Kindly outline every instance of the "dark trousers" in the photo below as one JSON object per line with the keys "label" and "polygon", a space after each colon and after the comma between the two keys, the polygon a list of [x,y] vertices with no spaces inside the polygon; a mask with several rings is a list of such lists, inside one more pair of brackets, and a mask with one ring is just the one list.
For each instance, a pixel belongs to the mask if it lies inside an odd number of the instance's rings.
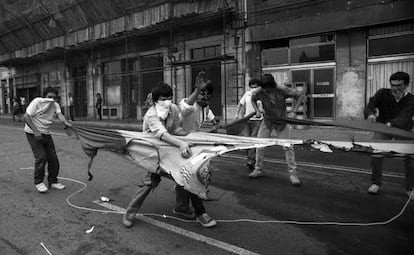
{"label": "dark trousers", "polygon": [[57,177],[59,173],[59,162],[52,137],[49,135],[42,134],[42,140],[36,140],[33,134],[26,133],[26,136],[32,150],[33,154],[35,158],[34,183],[38,184],[43,182],[45,175],[45,169],[46,163],[48,166],[48,180],[49,184],[57,183]]}
{"label": "dark trousers", "polygon": [[205,208],[203,204],[203,200],[196,195],[184,189],[182,186],[177,185],[175,186],[176,194],[176,208],[174,208],[178,211],[188,211],[189,209],[189,204],[190,200],[195,212],[196,216],[199,216],[205,213]]}
{"label": "dark trousers", "polygon": [[[373,155],[371,158],[372,177],[371,179],[373,184],[380,186],[382,185],[382,175],[384,156],[380,155]],[[414,188],[414,160],[412,157],[408,156],[404,158],[405,172],[405,185],[408,192]],[[374,139],[381,140],[390,140],[393,138],[392,137],[379,133],[374,133]]]}
{"label": "dark trousers", "polygon": [[74,108],[72,104],[71,106],[69,106],[70,119],[73,121],[74,121]]}
{"label": "dark trousers", "polygon": [[98,107],[96,108],[97,110],[97,114],[99,118],[99,120],[102,120],[102,107]]}

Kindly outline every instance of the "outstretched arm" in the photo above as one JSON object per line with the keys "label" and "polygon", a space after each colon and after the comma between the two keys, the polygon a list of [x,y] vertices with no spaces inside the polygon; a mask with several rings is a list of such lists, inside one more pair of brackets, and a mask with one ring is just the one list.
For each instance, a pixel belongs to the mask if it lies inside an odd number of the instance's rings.
{"label": "outstretched arm", "polygon": [[60,123],[62,123],[66,126],[69,127],[73,126],[71,125],[73,124],[69,123],[61,112],[60,112],[58,113],[57,114],[58,119],[62,122]]}

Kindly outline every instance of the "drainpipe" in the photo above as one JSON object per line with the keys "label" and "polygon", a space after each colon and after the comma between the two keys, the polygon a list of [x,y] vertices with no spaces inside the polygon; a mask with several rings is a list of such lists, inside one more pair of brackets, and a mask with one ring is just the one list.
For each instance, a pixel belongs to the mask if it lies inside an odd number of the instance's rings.
{"label": "drainpipe", "polygon": [[225,6],[226,1],[224,0],[223,3],[223,12],[222,10],[223,16],[223,59],[224,67],[223,65],[224,77],[224,113],[223,111],[224,118],[224,122],[226,125],[227,121],[227,79],[226,58],[225,60],[226,52],[226,31]]}

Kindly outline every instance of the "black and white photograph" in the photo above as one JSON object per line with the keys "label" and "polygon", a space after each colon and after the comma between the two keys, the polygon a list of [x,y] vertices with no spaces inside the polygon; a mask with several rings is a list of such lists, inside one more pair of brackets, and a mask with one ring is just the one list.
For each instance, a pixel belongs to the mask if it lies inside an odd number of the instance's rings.
{"label": "black and white photograph", "polygon": [[414,0],[0,0],[0,255],[194,255],[229,254],[252,255],[414,255]]}

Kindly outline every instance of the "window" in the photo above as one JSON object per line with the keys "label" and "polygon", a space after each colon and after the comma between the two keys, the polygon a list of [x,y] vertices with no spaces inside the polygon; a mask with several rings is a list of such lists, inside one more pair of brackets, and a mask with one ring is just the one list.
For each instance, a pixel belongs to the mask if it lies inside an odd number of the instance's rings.
{"label": "window", "polygon": [[[368,56],[370,57],[383,56],[400,54],[409,53],[414,53],[414,33],[410,34],[398,35],[380,38],[369,39],[368,46]],[[392,47],[389,46],[392,45]]]}
{"label": "window", "polygon": [[284,39],[268,41],[262,43],[261,61],[263,67],[283,65],[330,61],[335,61],[335,34],[325,34],[316,36],[296,38],[292,39]]}
{"label": "window", "polygon": [[194,59],[201,59],[214,57],[222,55],[221,54],[221,46],[208,46],[210,47],[206,47],[194,49],[191,50],[191,58]]}
{"label": "window", "polygon": [[261,61],[262,59],[262,66],[270,66],[288,64],[288,48],[273,48],[268,49],[264,49],[262,52],[262,56]]}
{"label": "window", "polygon": [[291,63],[293,64],[304,63],[314,62],[327,61],[334,61],[335,59],[335,45],[323,45],[319,46],[312,46],[295,48],[291,49]]}

